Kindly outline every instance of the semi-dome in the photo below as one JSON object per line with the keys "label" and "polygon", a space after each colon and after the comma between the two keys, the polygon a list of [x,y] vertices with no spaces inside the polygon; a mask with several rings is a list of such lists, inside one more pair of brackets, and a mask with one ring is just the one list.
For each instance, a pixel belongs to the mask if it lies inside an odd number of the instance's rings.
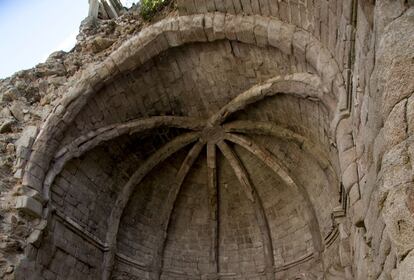
{"label": "semi-dome", "polygon": [[[349,250],[350,242],[376,242],[366,234],[363,213],[371,214],[366,208],[362,209],[360,183],[365,173],[355,162],[365,151],[355,146],[353,106],[351,67],[355,39],[336,22],[345,21],[352,27],[355,10],[336,1],[336,10],[331,7],[326,11],[314,1],[242,1],[241,9],[200,4],[196,1],[178,1],[180,15],[171,15],[144,28],[117,48],[104,60],[85,69],[81,78],[73,83],[42,126],[25,169],[22,184],[37,192],[36,199],[42,203],[38,215],[42,219],[41,238],[19,267],[21,273],[33,273],[37,279],[287,279],[352,279],[352,273],[366,274],[351,269],[354,257],[361,258],[365,251]],[[330,19],[322,24],[323,15]],[[259,10],[252,2],[260,2]]]}

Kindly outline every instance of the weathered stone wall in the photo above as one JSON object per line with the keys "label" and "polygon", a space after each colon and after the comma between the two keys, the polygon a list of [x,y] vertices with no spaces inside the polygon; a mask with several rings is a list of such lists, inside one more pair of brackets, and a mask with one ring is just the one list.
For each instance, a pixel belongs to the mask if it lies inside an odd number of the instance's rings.
{"label": "weathered stone wall", "polygon": [[408,128],[412,122],[409,118],[410,113],[409,100],[413,93],[413,80],[414,68],[412,63],[413,51],[413,9],[411,1],[377,1],[376,5],[362,3],[358,7],[355,60],[353,82],[353,99],[352,129],[356,145],[360,190],[351,200],[351,213],[356,226],[350,233],[354,256],[355,273],[357,278],[388,279],[411,279],[413,263],[408,256],[413,244],[411,203],[410,190],[412,186],[412,162],[409,151],[412,150],[411,132]]}
{"label": "weathered stone wall", "polygon": [[[166,162],[159,166],[159,170],[164,176],[157,176],[158,172],[154,172],[150,173],[143,183],[143,187],[136,191],[130,201],[126,209],[120,225],[117,243],[118,251],[118,255],[122,257],[117,260],[115,268],[115,277],[119,277],[129,275],[129,277],[140,276],[144,279],[148,279],[142,275],[147,272],[146,267],[151,267],[155,261],[154,251],[156,251],[159,239],[162,234],[160,226],[160,217],[152,210],[161,208],[168,194],[168,190],[174,180],[176,170],[184,157],[177,154],[177,158],[171,162]],[[141,267],[133,267],[124,261],[130,259],[137,260]]]}
{"label": "weathered stone wall", "polygon": [[35,256],[28,254],[28,258],[36,258],[37,266],[43,268],[32,274],[17,274],[17,278],[28,279],[56,279],[60,278],[69,279],[75,279],[79,278],[86,279],[96,279],[100,277],[101,273],[99,267],[103,260],[103,253],[96,245],[91,242],[84,239],[79,233],[75,232],[61,219],[54,217],[49,221],[49,227],[47,232],[44,232],[44,245]]}
{"label": "weathered stone wall", "polygon": [[2,212],[0,258],[1,277],[5,279],[342,279],[411,279],[414,274],[413,130],[414,54],[414,2],[399,0],[280,0],[201,1],[179,0],[160,13],[158,23],[142,23],[135,10],[109,20],[97,19],[83,22],[77,46],[69,53],[55,53],[43,64],[0,81],[1,109],[0,143],[2,164],[0,170]]}

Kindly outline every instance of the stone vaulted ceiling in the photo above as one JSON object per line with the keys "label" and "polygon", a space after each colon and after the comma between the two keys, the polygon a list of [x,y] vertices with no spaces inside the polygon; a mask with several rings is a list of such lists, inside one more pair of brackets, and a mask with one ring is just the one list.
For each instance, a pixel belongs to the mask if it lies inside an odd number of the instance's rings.
{"label": "stone vaulted ceiling", "polygon": [[[22,271],[31,271],[40,279],[60,279],[62,272],[67,273],[67,279],[349,279],[349,257],[343,241],[347,237],[339,224],[345,213],[350,194],[359,193],[358,169],[354,162],[356,151],[348,118],[352,110],[351,81],[348,71],[354,39],[346,26],[351,28],[354,8],[349,1],[206,1],[177,1],[180,16],[170,16],[145,28],[125,42],[101,63],[90,66],[62,98],[44,124],[35,142],[24,173],[23,184],[35,191],[42,204],[37,214],[44,220],[43,241],[37,245],[35,257],[29,254],[27,263],[22,265]],[[36,201],[21,201],[21,207],[36,212]]]}
{"label": "stone vaulted ceiling", "polygon": [[[194,16],[162,21],[131,40],[101,65],[89,72],[96,78],[84,78],[84,85],[94,92],[88,98],[81,89],[64,111],[71,120],[59,119],[66,127],[55,140],[60,138],[51,168],[46,174],[43,194],[50,199],[51,211],[63,221],[76,221],[84,234],[89,234],[105,249],[102,274],[115,277],[128,274],[150,275],[151,279],[179,277],[201,278],[209,275],[274,278],[275,273],[303,264],[312,274],[319,275],[323,270],[321,254],[330,243],[335,225],[331,217],[335,208],[340,208],[339,185],[335,152],[331,147],[331,123],[337,109],[338,96],[330,89],[333,77],[341,77],[332,58],[310,34],[274,19],[226,16],[218,13],[207,16]],[[300,52],[304,38],[318,48],[313,57]],[[299,37],[295,43],[285,41],[284,36]],[[102,77],[116,71],[110,79]],[[163,51],[168,45],[177,47]],[[107,172],[104,164],[112,166]],[[338,94],[345,91],[337,87]],[[71,107],[78,111],[69,113]]]}

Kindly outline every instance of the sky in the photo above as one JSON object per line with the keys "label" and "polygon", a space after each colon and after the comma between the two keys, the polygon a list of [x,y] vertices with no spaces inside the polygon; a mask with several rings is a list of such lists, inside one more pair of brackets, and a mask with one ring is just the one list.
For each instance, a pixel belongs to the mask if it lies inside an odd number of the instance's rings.
{"label": "sky", "polygon": [[[88,0],[0,0],[0,78],[8,77],[17,71],[34,67],[37,64],[45,61],[52,52],[59,50],[69,51],[74,47],[81,22],[88,14]],[[132,2],[138,2],[131,0],[121,0],[125,6],[130,6]]]}

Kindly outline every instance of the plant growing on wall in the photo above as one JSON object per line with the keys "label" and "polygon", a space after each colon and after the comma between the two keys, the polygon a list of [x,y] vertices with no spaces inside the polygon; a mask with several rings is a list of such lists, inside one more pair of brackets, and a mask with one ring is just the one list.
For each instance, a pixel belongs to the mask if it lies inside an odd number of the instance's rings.
{"label": "plant growing on wall", "polygon": [[170,2],[170,0],[141,0],[140,5],[141,3],[141,8],[140,12],[142,17],[146,20],[148,20],[152,18],[156,13],[159,10]]}

